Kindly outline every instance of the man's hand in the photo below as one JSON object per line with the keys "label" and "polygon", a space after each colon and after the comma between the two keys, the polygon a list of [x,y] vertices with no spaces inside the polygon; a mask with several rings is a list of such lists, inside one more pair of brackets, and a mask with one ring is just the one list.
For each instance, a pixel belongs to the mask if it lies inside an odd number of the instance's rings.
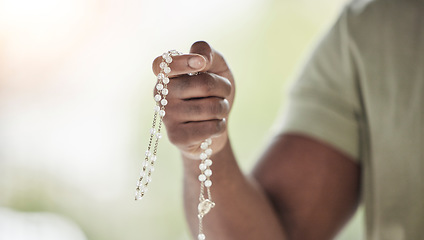
{"label": "man's hand", "polygon": [[[171,71],[169,75],[170,81],[168,85],[169,93],[167,97],[169,102],[165,109],[167,113],[163,120],[166,127],[170,141],[179,148],[185,157],[191,159],[198,159],[198,155],[201,151],[200,146],[201,142],[208,138],[213,137],[213,143],[212,148],[215,154],[222,150],[228,140],[227,127],[228,116],[234,99],[234,80],[230,70],[222,56],[211,48],[207,42],[196,42],[191,46],[190,53],[173,57],[173,61],[170,65]],[[159,65],[162,60],[161,56],[155,59],[153,63],[153,72],[157,75],[160,71]],[[196,73],[200,73],[189,77],[188,73]]]}

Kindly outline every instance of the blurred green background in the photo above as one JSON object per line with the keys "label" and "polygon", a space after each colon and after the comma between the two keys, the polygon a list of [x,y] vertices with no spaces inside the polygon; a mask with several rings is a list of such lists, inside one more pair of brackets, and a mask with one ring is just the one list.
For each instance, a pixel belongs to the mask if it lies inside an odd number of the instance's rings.
{"label": "blurred green background", "polygon": [[[236,99],[230,118],[230,136],[241,167],[246,172],[250,171],[272,133],[272,128],[283,108],[287,90],[307,54],[320,34],[334,21],[346,1],[338,0],[313,1],[309,0],[220,1],[157,1],[43,0],[35,4],[28,0],[2,0],[0,5],[0,206],[4,209],[12,209],[18,212],[51,212],[76,224],[90,240],[134,239],[189,239],[182,208],[182,170],[178,152],[165,138],[159,146],[159,158],[150,191],[141,202],[133,202],[133,194],[147,140],[153,105],[151,94],[155,79],[150,69],[152,59],[170,48],[186,52],[194,41],[205,40],[226,57],[236,79]],[[362,213],[359,213],[337,239],[344,240],[362,239]]]}

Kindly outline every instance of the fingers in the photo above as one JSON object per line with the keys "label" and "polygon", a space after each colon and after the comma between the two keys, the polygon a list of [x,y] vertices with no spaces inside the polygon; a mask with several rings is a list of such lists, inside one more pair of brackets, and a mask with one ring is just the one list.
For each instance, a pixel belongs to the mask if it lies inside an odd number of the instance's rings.
{"label": "fingers", "polygon": [[185,100],[193,98],[212,97],[227,98],[231,93],[232,87],[229,80],[221,76],[211,73],[201,73],[201,74],[194,76],[183,75],[180,77],[172,79],[168,85],[169,92],[168,99],[185,99]]}
{"label": "fingers", "polygon": [[168,85],[169,92],[167,98],[169,101],[166,107],[167,114],[164,118],[164,122],[166,126],[170,140],[174,145],[185,147],[200,144],[204,139],[221,134],[225,129],[225,123],[230,111],[231,106],[227,99],[231,94],[232,90],[232,86],[229,80],[221,76],[211,73],[202,73],[195,76],[182,75],[171,80]]}
{"label": "fingers", "polygon": [[199,144],[207,138],[217,136],[224,132],[226,128],[226,119],[228,116],[230,109],[230,105],[228,100],[215,97],[208,97],[210,98],[205,98],[185,100],[178,100],[170,101],[166,110],[167,114],[164,118],[164,123],[167,129],[169,139],[174,145],[185,147]]}
{"label": "fingers", "polygon": [[169,122],[173,122],[186,123],[198,121],[202,121],[217,120],[227,118],[230,108],[228,100],[214,97],[210,98],[205,98],[188,100],[172,101],[167,105],[167,115],[164,120],[166,124]]}
{"label": "fingers", "polygon": [[172,143],[178,146],[189,146],[204,141],[204,139],[222,134],[226,129],[226,119],[221,119],[219,120],[214,120],[195,122],[183,123],[179,123],[167,128],[168,132],[168,136],[171,142]]}

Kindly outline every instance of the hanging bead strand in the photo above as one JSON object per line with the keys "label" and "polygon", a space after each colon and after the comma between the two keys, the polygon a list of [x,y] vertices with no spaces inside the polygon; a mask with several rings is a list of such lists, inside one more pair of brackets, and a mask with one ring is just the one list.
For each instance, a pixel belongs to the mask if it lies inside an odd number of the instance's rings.
{"label": "hanging bead strand", "polygon": [[152,181],[152,173],[154,170],[154,165],[157,159],[157,152],[159,141],[162,137],[161,130],[163,122],[163,118],[166,114],[165,107],[168,103],[166,98],[168,94],[168,90],[167,86],[170,80],[168,75],[171,71],[170,64],[173,60],[172,57],[182,54],[174,50],[172,50],[167,52],[162,55],[162,60],[160,64],[160,71],[157,76],[156,93],[154,97],[156,104],[154,108],[154,113],[153,117],[152,126],[150,130],[150,135],[148,145],[142,165],[142,169],[138,180],[136,186],[135,196],[135,200],[139,200],[143,198],[147,191],[149,183]]}
{"label": "hanging bead strand", "polygon": [[[212,150],[210,147],[213,141],[209,138],[202,142],[201,145],[202,152],[199,157],[201,161],[200,165],[199,163],[200,174],[197,179],[200,181],[200,191],[198,209],[199,227],[198,240],[204,240],[207,238],[203,232],[203,219],[206,214],[216,205],[212,200],[211,192],[210,189],[212,185],[211,177],[212,171],[210,168],[212,164],[212,160],[209,158],[212,154]],[[205,187],[207,192],[207,196],[205,198]]]}

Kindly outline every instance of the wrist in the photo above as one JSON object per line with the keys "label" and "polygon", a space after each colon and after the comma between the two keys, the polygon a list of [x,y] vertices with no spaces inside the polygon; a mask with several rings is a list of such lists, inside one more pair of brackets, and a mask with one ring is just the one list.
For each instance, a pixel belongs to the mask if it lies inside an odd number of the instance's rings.
{"label": "wrist", "polygon": [[[227,134],[223,134],[217,138],[212,138],[212,143],[211,147],[212,151],[212,155],[207,158],[212,160],[214,166],[221,165],[221,162],[225,161],[229,158],[233,157],[233,154],[229,138]],[[192,152],[188,152],[181,151],[181,153],[185,175],[186,176],[192,175],[197,177],[199,170],[199,165],[201,160],[200,157],[201,150],[199,146],[200,151],[195,154]]]}
{"label": "wrist", "polygon": [[[192,145],[183,147],[179,147],[180,152],[182,158],[184,162],[186,161],[190,162],[191,161],[195,161],[200,160],[200,154],[204,151],[201,146],[201,145],[203,141],[202,142]],[[222,151],[224,150],[225,146],[229,141],[227,131],[223,132],[225,133],[220,134],[217,136],[212,136],[210,139],[212,140],[212,144],[208,147],[212,150],[212,154],[208,157],[210,158],[214,158],[214,156],[218,154]]]}

